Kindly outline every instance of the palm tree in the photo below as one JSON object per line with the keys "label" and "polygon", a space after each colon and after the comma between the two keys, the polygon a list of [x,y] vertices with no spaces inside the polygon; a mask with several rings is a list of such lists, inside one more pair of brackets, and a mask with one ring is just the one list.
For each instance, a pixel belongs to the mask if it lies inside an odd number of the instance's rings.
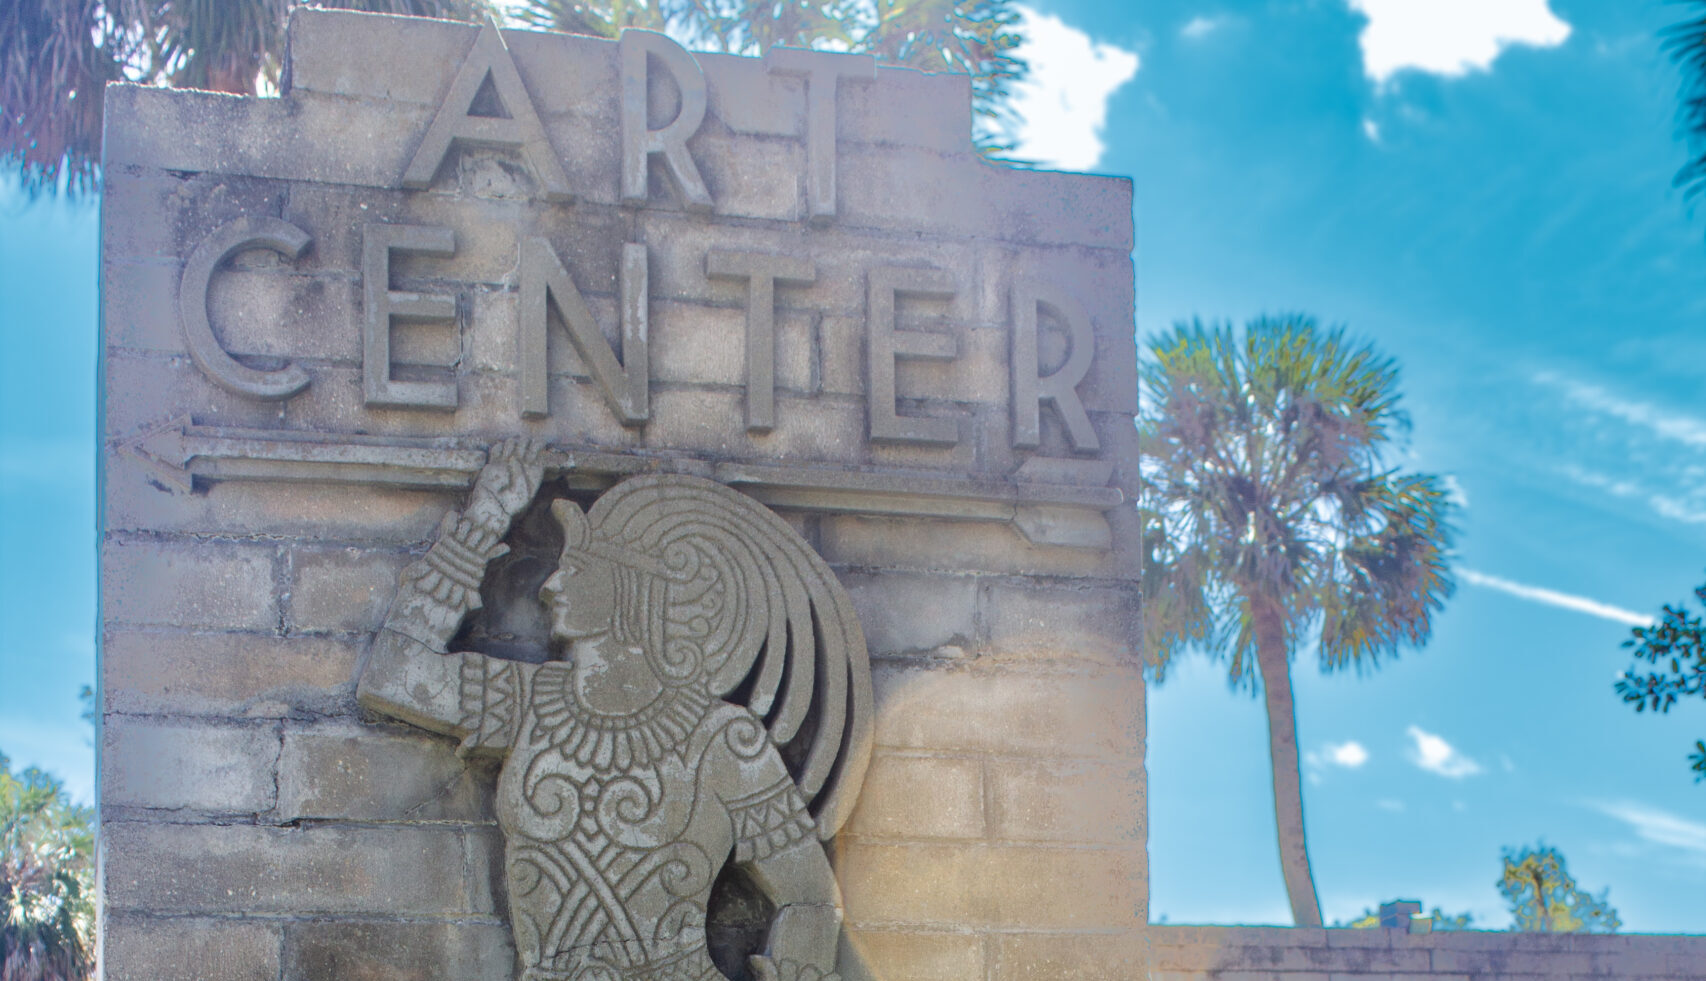
{"label": "palm tree", "polygon": [[[0,3],[0,169],[15,170],[30,194],[53,193],[62,183],[73,197],[98,188],[103,91],[107,81],[124,81],[250,94],[279,82],[288,13],[301,0],[5,0]],[[979,147],[993,156],[1011,150],[1009,95],[1027,68],[1015,52],[1021,41],[1015,0],[542,0],[314,0],[320,6],[478,21],[511,9],[508,20],[535,27],[614,38],[625,26],[669,31],[699,48],[754,55],[775,44],[869,53],[886,63],[972,75]]]}
{"label": "palm tree", "polygon": [[1395,363],[1303,315],[1251,321],[1240,339],[1230,326],[1181,325],[1152,339],[1140,374],[1145,404],[1139,423],[1144,544],[1145,652],[1158,682],[1171,658],[1191,646],[1228,659],[1233,686],[1260,684],[1265,693],[1281,864],[1295,923],[1319,927],[1320,911],[1306,849],[1290,658],[1314,636],[1322,670],[1372,666],[1403,644],[1425,643],[1435,612],[1454,588],[1447,565],[1451,506],[1439,478],[1387,469],[1391,441],[1408,428],[1407,416],[1399,410]]}
{"label": "palm tree", "polygon": [[56,779],[32,767],[14,776],[4,755],[0,753],[0,981],[82,981],[91,975],[94,909],[92,891],[93,812],[73,804]]}
{"label": "palm tree", "polygon": [[1674,177],[1674,186],[1685,188],[1685,197],[1692,198],[1706,189],[1706,0],[1679,0],[1692,9],[1693,16],[1670,26],[1661,33],[1663,48],[1681,72],[1678,115],[1679,126],[1690,147],[1690,158]]}

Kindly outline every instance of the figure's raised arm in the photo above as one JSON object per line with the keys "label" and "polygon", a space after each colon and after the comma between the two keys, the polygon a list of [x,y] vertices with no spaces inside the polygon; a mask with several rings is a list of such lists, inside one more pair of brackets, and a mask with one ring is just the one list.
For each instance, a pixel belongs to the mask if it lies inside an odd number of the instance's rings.
{"label": "figure's raised arm", "polygon": [[503,665],[488,665],[482,655],[446,656],[448,644],[467,614],[481,605],[479,589],[487,564],[508,551],[500,542],[516,514],[530,503],[543,478],[543,448],[532,440],[507,440],[496,445],[476,480],[466,511],[447,513],[427,554],[404,569],[397,594],[384,623],[357,674],[357,697],[364,706],[431,730],[479,740],[486,721],[484,711],[470,712],[470,688],[484,703],[486,690],[507,668]]}

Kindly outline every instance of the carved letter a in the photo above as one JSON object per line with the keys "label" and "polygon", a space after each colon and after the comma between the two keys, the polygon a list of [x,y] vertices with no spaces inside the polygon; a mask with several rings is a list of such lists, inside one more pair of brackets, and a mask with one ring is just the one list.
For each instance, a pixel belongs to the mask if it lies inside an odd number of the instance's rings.
{"label": "carved letter a", "polygon": [[[490,21],[481,29],[452,82],[422,142],[406,169],[401,183],[406,187],[420,189],[430,186],[453,142],[519,150],[547,200],[569,201],[573,195],[559,159],[551,145],[531,99],[497,28]],[[489,78],[507,118],[470,114],[483,85]]]}

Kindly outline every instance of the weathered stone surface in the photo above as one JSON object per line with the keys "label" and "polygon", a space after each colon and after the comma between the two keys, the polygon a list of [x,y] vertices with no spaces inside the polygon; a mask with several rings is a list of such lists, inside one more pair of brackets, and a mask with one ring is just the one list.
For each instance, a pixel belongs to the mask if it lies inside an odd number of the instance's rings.
{"label": "weathered stone surface", "polygon": [[343,639],[109,628],[103,633],[101,671],[108,710],[116,713],[270,718],[347,710],[354,705],[353,669],[363,644]]}
{"label": "weathered stone surface", "polygon": [[856,573],[841,576],[857,612],[871,652],[874,656],[920,654],[957,657],[975,650],[978,645],[977,606],[978,581],[969,577],[931,576]]}
{"label": "weathered stone surface", "polygon": [[288,726],[283,733],[283,747],[278,763],[278,820],[291,822],[305,818],[371,821],[492,821],[491,796],[492,773],[482,768],[471,769],[454,755],[450,741],[414,732],[379,729],[347,723],[336,723],[308,727]]}
{"label": "weathered stone surface", "polygon": [[378,981],[435,981],[446,978],[508,978],[514,957],[507,930],[501,923],[435,923],[334,920],[321,919],[288,923],[284,930],[283,977],[309,979],[357,978]]}
{"label": "weathered stone surface", "polygon": [[338,549],[296,549],[289,557],[294,586],[291,590],[289,624],[297,631],[371,632],[378,627],[394,594],[398,571],[413,557],[405,553],[368,551],[352,547]]}
{"label": "weathered stone surface", "polygon": [[109,713],[102,722],[102,801],[111,805],[180,810],[259,813],[271,810],[275,802],[275,769],[279,756],[279,734],[275,724],[261,723],[213,725],[206,722],[128,717]]}
{"label": "weathered stone surface", "polygon": [[986,939],[976,934],[961,932],[917,932],[893,930],[855,929],[847,942],[848,952],[841,961],[844,981],[960,981],[985,978]]}
{"label": "weathered stone surface", "polygon": [[1045,758],[1138,759],[1142,752],[1141,726],[1142,682],[1138,674],[1037,674],[936,669],[880,664],[873,668],[877,710],[876,744],[907,749],[961,749]]}
{"label": "weathered stone surface", "polygon": [[278,620],[274,570],[277,550],[266,546],[197,542],[170,542],[139,540],[108,540],[101,549],[103,613],[109,623],[258,630],[275,628]]}
{"label": "weathered stone surface", "polygon": [[1045,661],[1085,660],[1108,665],[1136,663],[1138,639],[1141,635],[1139,599],[1134,588],[1057,587],[998,580],[984,586],[980,603],[988,625],[990,650],[998,656]]}
{"label": "weathered stone surface", "polygon": [[846,843],[838,852],[836,865],[850,924],[890,926],[909,924],[937,927],[1134,930],[1146,922],[1142,884],[1145,861],[1140,851],[967,844],[892,844],[860,841]]}
{"label": "weathered stone surface", "polygon": [[985,813],[984,763],[974,758],[911,756],[883,753],[874,757],[862,788],[859,805],[850,818],[846,832],[864,837],[912,839],[984,837],[990,829]]}
{"label": "weathered stone surface", "polygon": [[282,927],[280,923],[215,917],[197,918],[163,917],[123,913],[103,916],[105,977],[110,981],[276,981],[279,975]]}
{"label": "weathered stone surface", "polygon": [[311,915],[318,913],[373,913],[427,915],[490,915],[496,912],[491,878],[470,873],[471,835],[454,827],[318,827],[280,828],[240,825],[168,824],[108,822],[103,826],[104,886],[109,909],[167,914],[204,913]]}

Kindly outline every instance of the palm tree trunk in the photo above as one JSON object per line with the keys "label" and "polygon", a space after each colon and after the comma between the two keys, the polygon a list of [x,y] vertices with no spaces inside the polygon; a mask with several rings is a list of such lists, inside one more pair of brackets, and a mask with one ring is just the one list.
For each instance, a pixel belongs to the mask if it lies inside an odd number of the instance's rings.
{"label": "palm tree trunk", "polygon": [[1276,819],[1281,867],[1296,927],[1317,927],[1321,925],[1319,905],[1306,848],[1301,793],[1301,780],[1292,689],[1289,672],[1289,654],[1283,614],[1277,603],[1257,600],[1251,603],[1257,647],[1257,661],[1261,672],[1268,717]]}

